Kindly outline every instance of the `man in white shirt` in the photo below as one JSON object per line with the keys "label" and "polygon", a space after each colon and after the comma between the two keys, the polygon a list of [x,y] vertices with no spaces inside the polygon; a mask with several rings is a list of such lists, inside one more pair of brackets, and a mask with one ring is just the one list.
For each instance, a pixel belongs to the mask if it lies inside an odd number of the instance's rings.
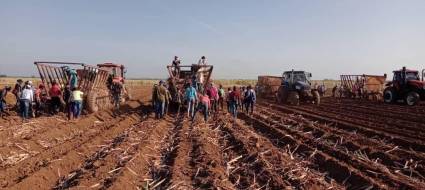
{"label": "man in white shirt", "polygon": [[22,93],[20,99],[20,105],[21,109],[20,110],[23,120],[23,121],[27,121],[25,120],[28,119],[28,115],[31,104],[33,102],[34,98],[34,94],[33,90],[32,90],[30,85],[25,85],[24,90],[23,88]]}
{"label": "man in white shirt", "polygon": [[207,61],[205,57],[206,56],[202,56],[200,60],[198,61],[198,65],[207,65]]}

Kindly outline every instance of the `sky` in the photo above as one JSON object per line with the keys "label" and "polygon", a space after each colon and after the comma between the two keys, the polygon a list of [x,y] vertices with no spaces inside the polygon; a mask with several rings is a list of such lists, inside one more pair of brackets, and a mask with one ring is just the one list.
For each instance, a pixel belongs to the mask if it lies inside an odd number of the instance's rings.
{"label": "sky", "polygon": [[83,0],[66,1],[62,0],[0,0],[0,74],[23,76],[37,75],[33,61],[58,61],[81,62],[92,64],[111,62],[125,64],[128,69],[128,77],[137,78],[167,78],[166,64],[170,64],[175,55],[179,56],[184,64],[196,63],[201,56],[206,56],[209,63],[214,65],[213,77],[218,78],[256,79],[258,75],[280,75],[283,71],[292,69],[313,72],[313,79],[338,79],[340,74],[389,74],[394,70],[406,66],[413,69],[423,69],[425,64],[425,1],[421,0],[280,0],[217,0],[213,1],[199,0],[139,0],[135,1]]}

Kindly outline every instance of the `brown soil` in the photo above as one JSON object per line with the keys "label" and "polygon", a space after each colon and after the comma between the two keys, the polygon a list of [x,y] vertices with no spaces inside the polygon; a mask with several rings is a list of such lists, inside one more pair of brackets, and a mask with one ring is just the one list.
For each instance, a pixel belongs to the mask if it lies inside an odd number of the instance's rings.
{"label": "brown soil", "polygon": [[143,189],[148,186],[152,189],[422,189],[425,185],[425,142],[424,117],[425,109],[422,105],[411,108],[400,105],[388,105],[368,101],[324,99],[322,105],[281,106],[270,101],[260,100],[253,115],[241,113],[236,120],[224,112],[214,115],[206,124],[199,114],[192,123],[183,112],[179,114],[171,113],[161,120],[155,120],[150,107],[150,87],[140,87],[132,90],[135,100],[125,103],[119,113],[104,111],[84,116],[78,121],[69,122],[63,115],[42,117],[31,119],[29,123],[23,123],[15,113],[0,120],[0,188],[5,189]]}

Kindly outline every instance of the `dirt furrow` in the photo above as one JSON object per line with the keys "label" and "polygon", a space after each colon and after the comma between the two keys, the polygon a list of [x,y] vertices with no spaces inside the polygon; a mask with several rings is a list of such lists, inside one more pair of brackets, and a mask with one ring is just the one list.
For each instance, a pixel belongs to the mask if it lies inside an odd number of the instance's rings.
{"label": "dirt furrow", "polygon": [[406,176],[391,172],[387,167],[377,162],[375,162],[366,157],[366,158],[361,154],[355,154],[345,150],[341,150],[336,147],[328,142],[320,138],[315,138],[313,135],[306,133],[299,129],[299,126],[303,126],[301,122],[298,126],[288,126],[281,123],[283,121],[278,121],[274,120],[268,116],[254,114],[254,117],[270,124],[286,132],[290,135],[308,145],[322,151],[327,154],[330,155],[347,164],[362,171],[366,171],[363,173],[377,181],[380,181],[394,188],[413,188],[418,187],[422,185],[421,183]]}
{"label": "dirt furrow", "polygon": [[156,124],[152,125],[153,127],[152,131],[148,134],[142,131],[138,131],[139,134],[144,137],[140,138],[141,140],[137,148],[138,150],[125,166],[123,166],[120,172],[120,176],[117,176],[115,181],[109,189],[142,189],[146,187],[147,183],[151,182],[150,168],[151,164],[160,160],[161,141],[166,134],[169,133],[172,127],[172,121],[171,123],[167,117],[168,120],[160,121]]}
{"label": "dirt furrow", "polygon": [[[111,125],[92,126],[88,133],[81,134],[72,141],[68,141],[45,151],[36,156],[23,161],[22,164],[6,169],[2,175],[7,183],[6,187],[9,186],[24,187],[28,185],[34,184],[36,187],[40,185],[52,185],[57,178],[78,165],[79,160],[83,159],[85,152],[89,152],[93,150],[97,144],[101,143],[105,138],[109,138],[124,130],[126,126],[128,126],[139,121],[137,116],[134,115],[130,117],[119,119],[119,122],[110,122],[113,124]],[[55,172],[47,172],[53,168],[54,168]],[[52,177],[44,177],[47,174]]]}
{"label": "dirt furrow", "polygon": [[383,140],[396,145],[408,151],[413,150],[418,151],[425,150],[425,145],[419,143],[414,140],[408,140],[404,138],[406,137],[401,137],[397,135],[385,132],[379,131],[374,130],[370,128],[370,126],[361,125],[354,123],[350,120],[346,120],[341,118],[337,116],[323,114],[310,111],[306,111],[302,109],[293,107],[285,107],[268,103],[260,103],[260,105],[271,107],[280,111],[287,113],[291,113],[303,115],[305,117],[320,122],[333,124],[329,126],[336,127],[340,129],[352,132],[354,131],[365,136],[369,138],[374,138],[379,140]]}
{"label": "dirt furrow", "polygon": [[226,164],[224,160],[218,140],[219,136],[218,131],[213,129],[214,124],[206,124],[199,118],[194,125],[193,130],[192,128],[191,143],[192,145],[189,157],[190,157],[189,164],[191,166],[193,175],[191,176],[193,185],[195,188],[204,189],[235,189],[235,187],[230,180],[227,171]]}
{"label": "dirt furrow", "polygon": [[273,170],[269,161],[264,161],[263,155],[268,153],[266,152],[260,152],[252,148],[250,144],[240,139],[240,136],[230,129],[230,122],[226,121],[218,124],[217,127],[220,136],[219,141],[220,146],[223,148],[222,152],[224,160],[226,163],[227,174],[230,180],[237,189],[283,189],[290,187],[290,183],[284,179],[282,179],[280,171]]}
{"label": "dirt furrow", "polygon": [[[412,176],[414,181],[423,181],[424,169],[419,160],[413,160],[410,158],[400,158],[394,155],[390,155],[386,152],[392,149],[378,151],[378,149],[383,145],[371,146],[368,144],[360,145],[355,141],[351,140],[353,139],[351,135],[347,136],[343,134],[335,135],[336,132],[325,130],[321,124],[316,124],[301,117],[294,116],[288,117],[287,114],[285,118],[280,113],[278,117],[277,114],[265,108],[258,108],[258,110],[261,114],[268,115],[271,122],[278,121],[295,126],[294,129],[304,133],[308,133],[335,148],[346,152],[354,157],[359,157],[368,161],[372,161],[378,164],[381,164],[389,169],[392,173],[401,175],[409,181]],[[367,144],[368,140],[362,142]],[[409,165],[402,165],[406,163]],[[401,171],[404,175],[400,174]]]}
{"label": "dirt furrow", "polygon": [[157,121],[149,119],[133,126],[128,130],[126,131],[126,135],[121,141],[121,142],[111,149],[106,156],[100,159],[95,161],[90,167],[85,167],[82,175],[80,175],[78,182],[78,187],[88,188],[89,187],[95,187],[101,189],[106,189],[112,186],[116,180],[126,168],[128,162],[133,159],[136,153],[138,152],[142,142],[142,139],[146,139],[151,133],[151,132],[157,123]]}

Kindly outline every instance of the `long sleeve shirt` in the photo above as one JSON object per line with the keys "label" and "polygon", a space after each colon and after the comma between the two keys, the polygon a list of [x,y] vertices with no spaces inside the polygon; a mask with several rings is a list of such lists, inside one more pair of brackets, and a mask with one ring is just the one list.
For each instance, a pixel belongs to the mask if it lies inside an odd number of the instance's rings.
{"label": "long sleeve shirt", "polygon": [[21,96],[21,100],[29,100],[31,103],[34,99],[33,89],[32,91],[32,89],[23,89]]}
{"label": "long sleeve shirt", "polygon": [[186,88],[185,94],[185,98],[190,101],[191,100],[196,100],[197,95],[196,91],[194,87],[190,87]]}

